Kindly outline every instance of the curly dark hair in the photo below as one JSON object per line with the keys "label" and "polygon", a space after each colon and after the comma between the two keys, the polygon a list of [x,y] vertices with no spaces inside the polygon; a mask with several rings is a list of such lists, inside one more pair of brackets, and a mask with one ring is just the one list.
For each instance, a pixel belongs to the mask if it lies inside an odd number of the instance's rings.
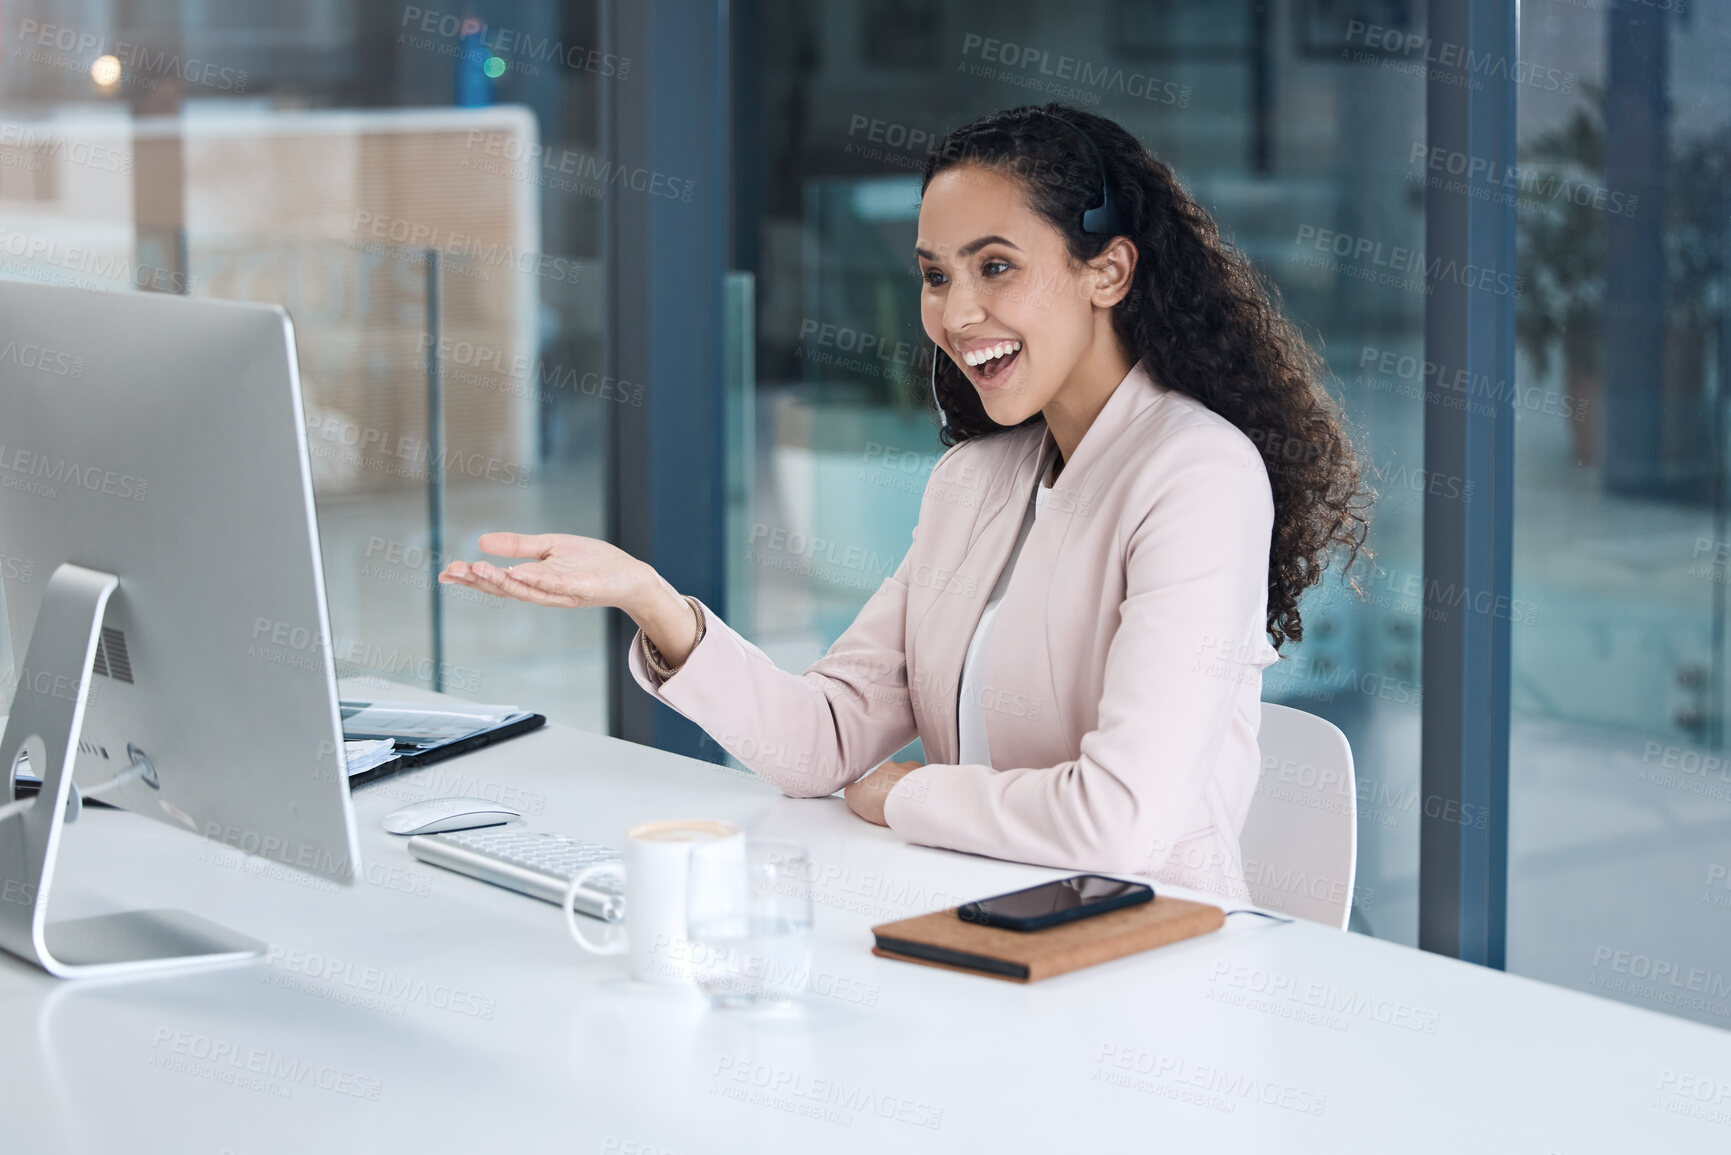
{"label": "curly dark hair", "polygon": [[[1071,259],[1084,263],[1101,253],[1112,238],[1082,232],[1081,217],[1099,198],[1099,167],[1078,132],[1085,132],[1100,153],[1123,232],[1139,251],[1130,293],[1114,308],[1114,327],[1129,352],[1161,385],[1192,396],[1246,434],[1262,454],[1272,488],[1274,515],[1268,582],[1267,630],[1274,647],[1303,638],[1299,597],[1325,574],[1337,547],[1345,549],[1348,574],[1364,547],[1372,491],[1361,484],[1361,467],[1336,405],[1324,389],[1325,365],[1278,307],[1278,291],[1234,246],[1222,239],[1213,219],[1181,186],[1173,172],[1127,131],[1110,120],[1067,105],[1017,107],[986,116],[951,133],[928,157],[920,192],[942,171],[971,163],[1002,172],[1021,182],[1031,208],[1064,236]],[[936,389],[945,419],[940,436],[946,446],[1004,430],[987,416],[975,390],[948,357],[936,357]]]}

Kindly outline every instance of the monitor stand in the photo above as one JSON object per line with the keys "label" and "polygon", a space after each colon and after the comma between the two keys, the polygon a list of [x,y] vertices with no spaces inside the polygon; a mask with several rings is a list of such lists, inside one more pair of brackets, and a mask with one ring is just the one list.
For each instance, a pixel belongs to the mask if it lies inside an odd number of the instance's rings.
{"label": "monitor stand", "polygon": [[49,923],[46,909],[62,832],[74,794],[73,769],[91,683],[93,660],[107,603],[120,581],[117,576],[66,563],[55,569],[47,584],[0,749],[0,769],[6,776],[0,803],[10,799],[13,774],[20,755],[27,752],[43,783],[35,802],[9,808],[0,819],[0,948],[24,958],[59,978],[118,977],[246,961],[263,955],[266,944],[182,911],[141,910]]}

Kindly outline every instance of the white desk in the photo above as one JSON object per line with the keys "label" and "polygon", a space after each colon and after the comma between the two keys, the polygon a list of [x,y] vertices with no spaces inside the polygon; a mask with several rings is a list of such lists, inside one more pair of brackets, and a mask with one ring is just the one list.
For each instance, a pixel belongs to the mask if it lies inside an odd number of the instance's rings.
{"label": "white desk", "polygon": [[[736,773],[573,729],[548,730],[356,792],[367,881],[347,890],[277,870],[115,811],[90,812],[66,833],[56,917],[134,906],[180,905],[274,943],[267,963],[111,985],[66,985],[0,955],[0,1150],[10,1155],[59,1153],[613,1152],[664,1155],[728,1152],[1391,1152],[1724,1152],[1731,1149],[1731,1033],[1320,927],[1235,916],[1220,933],[1028,986],[874,958],[870,925],[1064,873],[911,846],[851,816],[839,799],[795,801]],[[659,818],[716,817],[806,841],[828,878],[817,887],[815,993],[798,1014],[777,1019],[708,1011],[700,1000],[632,989],[618,959],[590,959],[570,943],[556,908],[415,862],[378,824],[386,812],[418,796],[501,792],[518,799],[535,826],[615,843],[628,824]]]}

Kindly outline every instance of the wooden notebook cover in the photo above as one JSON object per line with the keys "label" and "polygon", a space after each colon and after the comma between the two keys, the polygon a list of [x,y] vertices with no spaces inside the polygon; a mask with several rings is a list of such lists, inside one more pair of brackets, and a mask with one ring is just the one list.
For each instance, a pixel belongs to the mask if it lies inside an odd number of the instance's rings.
{"label": "wooden notebook cover", "polygon": [[1025,977],[921,958],[874,945],[874,955],[1013,981],[1032,982],[1216,930],[1225,923],[1225,911],[1215,906],[1159,895],[1151,902],[1036,931],[1024,932],[963,921],[953,908],[873,927],[877,940],[899,939],[1027,967]]}

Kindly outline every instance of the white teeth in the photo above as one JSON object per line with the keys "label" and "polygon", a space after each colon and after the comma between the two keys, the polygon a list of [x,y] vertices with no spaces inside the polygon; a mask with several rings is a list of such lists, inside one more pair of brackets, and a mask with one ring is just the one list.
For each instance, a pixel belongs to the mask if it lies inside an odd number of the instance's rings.
{"label": "white teeth", "polygon": [[1020,341],[1010,341],[964,353],[963,358],[966,363],[971,366],[978,366],[988,361],[996,359],[1018,351],[1022,346]]}

